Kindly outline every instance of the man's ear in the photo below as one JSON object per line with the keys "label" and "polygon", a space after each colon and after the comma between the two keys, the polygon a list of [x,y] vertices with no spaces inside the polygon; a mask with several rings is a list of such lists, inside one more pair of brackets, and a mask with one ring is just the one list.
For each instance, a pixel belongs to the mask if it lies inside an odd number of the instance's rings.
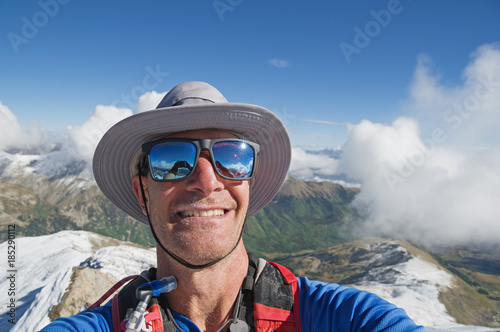
{"label": "man's ear", "polygon": [[[145,203],[143,195],[141,188],[140,180],[139,179],[139,175],[135,175],[132,179],[132,184],[134,192],[135,195],[141,207],[142,211],[144,215],[147,215],[146,205],[144,204],[148,204],[149,198],[149,194],[147,188],[147,179],[143,177],[142,179],[142,183],[144,190],[144,194],[146,201]],[[149,211],[149,207],[148,205],[148,209]]]}

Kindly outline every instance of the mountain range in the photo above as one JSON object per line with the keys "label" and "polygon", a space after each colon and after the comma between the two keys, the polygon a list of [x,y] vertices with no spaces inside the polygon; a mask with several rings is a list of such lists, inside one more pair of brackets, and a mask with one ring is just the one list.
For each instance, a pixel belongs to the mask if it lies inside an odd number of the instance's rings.
{"label": "mountain range", "polygon": [[[421,317],[428,330],[439,329],[449,330],[455,324],[500,327],[500,246],[482,245],[447,248],[427,248],[401,241],[360,238],[354,230],[361,226],[355,210],[349,204],[359,192],[359,188],[348,188],[329,182],[308,182],[289,177],[279,193],[266,208],[247,220],[244,238],[248,251],[284,264],[298,274],[317,279],[351,285],[378,293],[414,313],[414,319]],[[33,256],[26,256],[26,249],[21,250],[26,270],[18,275],[27,280],[37,280],[38,276],[28,271],[32,269],[43,276],[43,282],[32,287],[23,286],[19,309],[19,322],[31,326],[38,317],[42,323],[80,309],[87,303],[78,290],[93,288],[97,294],[123,275],[136,273],[142,268],[154,264],[151,255],[154,242],[147,226],[130,218],[110,202],[98,189],[92,177],[89,164],[54,145],[49,152],[38,149],[0,151],[0,242],[7,241],[8,225],[16,225],[16,237],[21,247],[33,250]],[[105,256],[118,252],[133,269],[123,270],[123,262],[114,264]],[[121,252],[124,247],[137,252],[142,245],[146,256],[135,259]],[[61,260],[66,263],[49,268],[52,264]],[[435,306],[426,307],[431,298]],[[0,286],[3,295],[5,281]],[[68,262],[63,259],[67,250]],[[66,243],[57,246],[58,240]]]}
{"label": "mountain range", "polygon": [[[92,178],[88,166],[81,161],[57,150],[48,154],[35,154],[29,150],[29,154],[0,152],[0,228],[5,229],[7,224],[16,224],[19,236],[31,236],[51,234],[63,230],[87,230],[122,240],[130,241],[147,246],[154,246],[154,240],[147,226],[134,220],[116,207],[100,192]],[[354,212],[348,205],[360,189],[354,188],[345,188],[337,184],[326,182],[319,183],[302,181],[289,177],[278,195],[266,208],[247,221],[244,239],[248,247],[256,253],[283,252],[292,252],[308,249],[324,248],[330,245],[344,242],[353,238],[344,226],[346,221]],[[0,232],[0,242],[5,240],[5,232]]]}
{"label": "mountain range", "polygon": [[[156,259],[155,250],[85,231],[62,231],[54,234],[35,237],[16,238],[16,247],[20,249],[16,262],[16,302],[15,321],[8,314],[10,309],[6,306],[0,306],[0,327],[8,327],[10,331],[37,331],[58,317],[72,315],[89,306],[117,281],[128,275],[134,275],[155,265]],[[406,243],[398,241],[370,238],[331,247],[313,254],[304,253],[276,260],[293,268],[295,273],[329,281],[337,280],[345,285],[372,292],[404,309],[416,323],[425,326],[427,331],[500,331],[496,329],[477,326],[488,315],[499,321],[499,316],[479,302],[467,303],[451,302],[462,310],[472,311],[476,326],[460,324],[449,312],[450,304],[442,301],[442,296],[452,296],[456,292],[462,292],[466,295],[473,294],[457,277],[442,267],[425,253]],[[3,280],[0,284],[0,294],[7,294],[11,283]],[[7,241],[0,245],[0,252],[6,252]]]}

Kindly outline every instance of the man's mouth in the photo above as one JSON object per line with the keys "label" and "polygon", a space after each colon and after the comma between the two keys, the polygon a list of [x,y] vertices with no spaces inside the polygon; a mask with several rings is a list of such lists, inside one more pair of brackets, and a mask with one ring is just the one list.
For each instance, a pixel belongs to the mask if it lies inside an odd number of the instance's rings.
{"label": "man's mouth", "polygon": [[224,209],[214,209],[212,210],[205,210],[185,211],[181,211],[180,214],[183,217],[204,217],[221,216],[225,214],[225,213]]}

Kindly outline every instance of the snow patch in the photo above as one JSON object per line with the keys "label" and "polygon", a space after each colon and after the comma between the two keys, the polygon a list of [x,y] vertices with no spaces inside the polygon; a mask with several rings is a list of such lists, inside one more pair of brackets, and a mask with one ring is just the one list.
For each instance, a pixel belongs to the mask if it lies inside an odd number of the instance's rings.
{"label": "snow patch", "polygon": [[[72,273],[72,268],[79,265],[90,257],[99,260],[102,267],[101,271],[118,280],[130,274],[136,274],[156,263],[155,251],[141,248],[124,243],[118,246],[100,248],[96,248],[96,244],[105,242],[106,238],[93,233],[82,231],[63,231],[51,235],[20,238],[16,239],[16,322],[11,331],[33,331],[38,330],[50,323],[48,313],[53,305],[58,304],[69,284]],[[12,326],[8,321],[7,308],[4,304],[0,309],[0,326]],[[8,294],[9,283],[4,280],[0,284],[0,294]],[[0,245],[0,252],[7,252],[7,241]]]}
{"label": "snow patch", "polygon": [[[425,261],[417,257],[411,259],[402,263],[390,266],[393,273],[388,274],[378,273],[381,277],[369,281],[363,282],[353,285],[354,287],[374,293],[394,304],[405,309],[410,317],[419,325],[432,326],[454,323],[455,321],[447,312],[445,306],[438,301],[439,292],[442,287],[452,287],[454,277],[445,271],[440,269],[435,265]],[[381,267],[370,270],[372,276],[383,270],[387,270],[387,267]],[[391,277],[391,281],[386,279]]]}
{"label": "snow patch", "polygon": [[369,276],[352,285],[353,287],[371,292],[376,294],[406,311],[408,315],[419,325],[425,326],[427,331],[439,332],[443,331],[472,331],[476,332],[485,331],[491,332],[500,330],[485,327],[469,326],[457,324],[455,319],[449,315],[445,307],[439,300],[440,290],[453,287],[455,277],[434,264],[413,255],[410,260],[393,265],[377,267],[370,270]]}

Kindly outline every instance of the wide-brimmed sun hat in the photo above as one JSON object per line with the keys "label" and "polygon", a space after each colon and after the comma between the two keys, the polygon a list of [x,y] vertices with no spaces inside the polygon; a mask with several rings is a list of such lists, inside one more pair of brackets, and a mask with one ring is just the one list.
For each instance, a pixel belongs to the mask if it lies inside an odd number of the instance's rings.
{"label": "wide-brimmed sun hat", "polygon": [[93,159],[93,171],[96,182],[105,195],[122,210],[134,218],[148,225],[148,221],[135,197],[132,185],[132,177],[137,174],[141,148],[143,143],[171,134],[184,131],[202,129],[220,129],[235,133],[248,140],[259,144],[260,148],[247,216],[252,216],[268,204],[278,192],[286,179],[291,159],[291,143],[286,129],[282,121],[274,113],[260,106],[240,103],[229,103],[217,89],[205,82],[185,82],[176,86],[165,96],[156,109],[136,114],[117,123],[107,131],[98,144]]}

